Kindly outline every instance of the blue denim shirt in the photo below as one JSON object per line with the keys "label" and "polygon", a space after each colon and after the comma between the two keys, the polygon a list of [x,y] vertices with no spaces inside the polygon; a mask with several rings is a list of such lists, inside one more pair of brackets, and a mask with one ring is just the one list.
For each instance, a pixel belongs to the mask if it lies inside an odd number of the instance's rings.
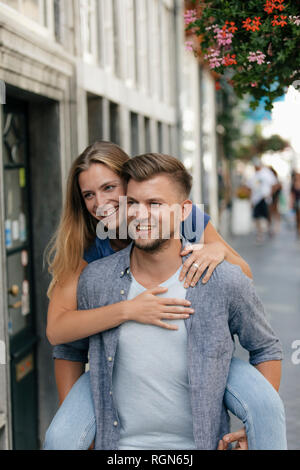
{"label": "blue denim shirt", "polygon": [[[229,431],[229,418],[223,399],[231,360],[234,350],[234,335],[237,335],[242,346],[249,351],[250,363],[256,365],[262,362],[282,359],[282,348],[279,340],[266,320],[263,306],[256,294],[251,280],[244,275],[239,267],[223,261],[214,271],[210,280],[207,284],[198,283],[194,288],[188,288],[186,297],[191,303],[196,312],[184,321],[188,336],[188,374],[193,420],[193,433],[197,449],[216,450],[220,438]],[[119,418],[112,393],[112,375],[120,327],[115,327],[86,339],[55,347],[54,357],[69,360],[87,362],[89,357],[91,388],[94,402],[97,429],[94,449],[117,450],[120,433]],[[80,277],[77,291],[78,309],[85,310],[99,307],[126,300],[131,283],[130,260],[131,245],[109,257],[91,263],[85,268]]]}

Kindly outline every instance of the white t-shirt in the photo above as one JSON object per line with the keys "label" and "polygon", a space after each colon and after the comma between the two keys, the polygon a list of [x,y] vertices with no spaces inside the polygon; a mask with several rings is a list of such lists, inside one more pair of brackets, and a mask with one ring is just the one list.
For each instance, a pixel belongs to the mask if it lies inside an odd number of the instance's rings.
{"label": "white t-shirt", "polygon": [[[166,323],[175,323],[179,328],[176,332],[153,325],[143,324],[133,321],[127,321],[120,326],[120,332],[113,373],[113,394],[120,421],[120,431],[119,450],[164,449],[196,449],[193,434],[193,426],[187,363],[187,330],[183,319],[177,320],[166,320]],[[185,298],[186,290],[183,286],[183,281],[179,281],[180,267],[176,273],[160,285],[169,288],[167,292],[159,295],[159,297],[168,297]],[[146,289],[133,278],[129,292],[128,299],[132,299]]]}
{"label": "white t-shirt", "polygon": [[266,199],[268,203],[272,193],[272,186],[276,184],[277,180],[275,176],[272,171],[265,167],[264,167],[257,171],[256,171],[255,175],[248,181],[247,185],[251,190],[251,201],[253,205],[258,204],[262,199]]}

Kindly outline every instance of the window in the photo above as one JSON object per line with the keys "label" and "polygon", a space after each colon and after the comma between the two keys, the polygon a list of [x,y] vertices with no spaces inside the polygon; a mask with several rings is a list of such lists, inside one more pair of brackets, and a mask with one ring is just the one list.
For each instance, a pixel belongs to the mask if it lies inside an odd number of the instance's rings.
{"label": "window", "polygon": [[97,38],[96,15],[97,13],[95,0],[80,0],[80,9],[81,27],[82,39],[83,51],[84,59],[89,62],[93,62],[97,61]]}
{"label": "window", "polygon": [[146,2],[146,46],[145,44],[146,50],[146,58],[147,64],[146,62],[148,80],[147,87],[148,94],[151,95],[152,90],[151,79],[151,54],[152,46],[151,25],[151,11],[149,6],[150,4],[147,0]]}
{"label": "window", "polygon": [[158,122],[158,149],[159,153],[162,153],[163,151],[163,126],[161,122]]}
{"label": "window", "polygon": [[117,0],[112,0],[113,16],[113,32],[114,36],[113,40],[114,48],[114,70],[117,77],[120,77],[120,61],[119,57],[120,47],[120,40],[119,33],[120,35],[119,20],[119,12]]}
{"label": "window", "polygon": [[89,94],[87,104],[88,102],[88,124],[89,140],[89,144],[103,139],[103,101],[102,97],[91,95]]}
{"label": "window", "polygon": [[113,19],[113,6],[111,0],[102,0],[100,3],[101,7],[102,23],[102,30],[101,34],[104,39],[105,43],[105,47],[102,48],[102,52],[103,58],[102,60],[104,68],[111,73],[115,72],[114,71],[114,46],[115,48],[114,42]]}
{"label": "window", "polygon": [[161,50],[159,26],[160,16],[160,5],[159,0],[152,0],[151,2],[147,2],[148,8],[147,13],[149,25],[150,42],[148,46],[148,57],[150,69],[150,95],[159,98],[161,95],[161,66],[160,62],[161,58]]}
{"label": "window", "polygon": [[148,59],[147,55],[148,51],[147,36],[148,32],[147,7],[146,0],[134,0],[134,8],[135,52],[135,67],[137,72],[136,75],[136,85],[144,92],[148,92],[148,82],[149,78],[147,65]]}
{"label": "window", "polygon": [[168,3],[164,2],[160,2],[159,26],[160,40],[159,38],[160,48],[160,69],[161,85],[160,96],[163,102],[167,104],[172,104],[172,86],[169,85],[173,82],[171,78],[174,71],[173,63],[174,63],[176,44],[176,40],[174,32],[175,28],[174,19],[174,11],[168,7]]}
{"label": "window", "polygon": [[53,31],[54,0],[1,0],[0,2],[17,11],[39,25]]}
{"label": "window", "polygon": [[145,118],[145,152],[151,152],[151,134],[150,123],[150,119],[146,117]]}
{"label": "window", "polygon": [[163,54],[165,47],[165,43],[164,39],[165,39],[163,28],[164,10],[164,5],[163,5],[161,0],[160,0],[158,6],[158,15],[157,19],[158,23],[158,36],[159,40],[158,57],[158,62],[160,82],[159,91],[159,97],[163,102],[164,94],[164,90],[165,80],[167,79],[164,75],[164,69]]}
{"label": "window", "polygon": [[61,42],[61,32],[60,13],[60,0],[54,0],[54,29],[55,37],[58,42]]}
{"label": "window", "polygon": [[137,0],[133,0],[133,17],[134,37],[134,53],[135,73],[135,81],[136,85],[138,85],[140,80],[139,72],[138,53],[138,49],[139,45],[138,40],[138,28],[137,7]]}
{"label": "window", "polygon": [[139,152],[139,147],[138,128],[138,115],[135,113],[131,112],[131,154],[134,156],[138,154]]}
{"label": "window", "polygon": [[114,143],[120,145],[120,126],[119,111],[119,107],[116,103],[110,102],[109,108],[110,122],[110,140]]}

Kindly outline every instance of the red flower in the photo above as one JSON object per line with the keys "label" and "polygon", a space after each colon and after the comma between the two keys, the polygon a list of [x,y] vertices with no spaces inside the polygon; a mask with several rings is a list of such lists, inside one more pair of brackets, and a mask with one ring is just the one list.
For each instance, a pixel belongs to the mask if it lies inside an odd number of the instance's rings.
{"label": "red flower", "polygon": [[247,18],[247,19],[243,21],[245,24],[251,24],[252,21],[250,17]]}
{"label": "red flower", "polygon": [[235,22],[230,22],[230,26],[231,25],[228,29],[228,31],[233,33],[239,29],[235,26]]}
{"label": "red flower", "polygon": [[[285,9],[285,5],[283,5],[284,0],[266,0],[265,6],[264,10],[269,14],[273,13],[274,8],[275,9],[279,9],[277,10],[282,11]],[[277,5],[276,3],[277,1]]]}
{"label": "red flower", "polygon": [[279,21],[279,25],[282,27],[288,24],[287,23],[286,21],[285,21],[287,17],[286,15],[284,16],[285,15],[280,15],[281,20]]}
{"label": "red flower", "polygon": [[226,56],[224,56],[222,63],[223,65],[228,66],[235,64],[237,64],[237,63],[236,59],[235,61],[236,55],[234,54],[230,56],[229,52]]}
{"label": "red flower", "polygon": [[247,18],[244,22],[243,20],[243,27],[247,29],[247,31],[259,31],[259,27],[262,23],[260,22],[260,18],[262,17],[256,17],[252,20],[251,18]]}
{"label": "red flower", "polygon": [[243,21],[243,27],[247,29],[247,31],[251,30],[252,28],[252,24],[251,26],[252,21],[251,18],[247,18],[247,19]]}
{"label": "red flower", "polygon": [[275,8],[279,10],[279,11],[283,11],[285,9],[285,5],[284,7],[283,2],[285,0],[276,0],[279,4],[280,5],[275,5]]}
{"label": "red flower", "polygon": [[272,13],[274,8],[275,8],[275,5],[273,1],[267,0],[265,6],[264,11],[265,11],[269,14],[271,14]]}
{"label": "red flower", "polygon": [[215,88],[218,92],[221,88],[221,86],[220,82],[216,81],[215,84]]}
{"label": "red flower", "polygon": [[282,27],[288,24],[287,23],[285,20],[287,19],[287,15],[280,15],[280,20],[278,20],[279,16],[278,15],[274,15],[274,19],[272,21],[272,26],[280,26]]}

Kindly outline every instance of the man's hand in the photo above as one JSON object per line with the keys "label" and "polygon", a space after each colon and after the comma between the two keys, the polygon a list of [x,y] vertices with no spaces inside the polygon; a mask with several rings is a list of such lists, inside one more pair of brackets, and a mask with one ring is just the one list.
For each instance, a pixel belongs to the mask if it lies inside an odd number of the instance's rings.
{"label": "man's hand", "polygon": [[219,444],[217,450],[228,450],[228,447],[229,443],[237,442],[236,446],[231,450],[248,450],[248,445],[246,432],[244,428],[241,429],[233,433],[229,433],[229,434],[223,436],[222,440],[219,441]]}

